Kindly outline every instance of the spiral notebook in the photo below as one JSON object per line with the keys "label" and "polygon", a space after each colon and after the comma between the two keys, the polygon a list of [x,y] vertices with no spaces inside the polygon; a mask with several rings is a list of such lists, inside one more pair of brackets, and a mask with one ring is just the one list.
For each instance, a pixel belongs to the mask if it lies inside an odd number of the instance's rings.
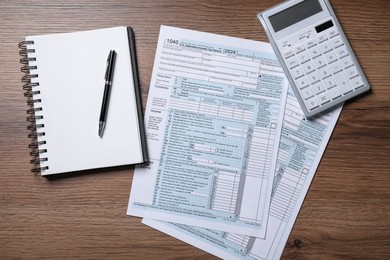
{"label": "spiral notebook", "polygon": [[[69,33],[53,34],[26,37],[24,41],[19,44],[21,58],[25,95],[28,99],[28,117],[31,142],[32,171],[47,175],[107,167],[144,163],[148,160],[147,155],[137,68],[134,34],[130,27],[116,27],[111,28]],[[105,130],[102,138],[98,134],[99,117],[101,108],[105,82],[105,73],[107,56],[111,49],[117,52],[115,68],[109,101]]]}

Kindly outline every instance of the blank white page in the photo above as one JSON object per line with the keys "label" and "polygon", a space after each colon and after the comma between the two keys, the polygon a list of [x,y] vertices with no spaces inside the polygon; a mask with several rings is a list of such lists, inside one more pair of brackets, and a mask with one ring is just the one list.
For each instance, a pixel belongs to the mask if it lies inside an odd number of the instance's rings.
{"label": "blank white page", "polygon": [[[126,26],[80,32],[26,37],[27,41],[34,41],[34,45],[28,47],[35,49],[35,53],[31,53],[28,57],[36,57],[36,62],[30,62],[30,66],[35,64],[38,68],[29,73],[38,75],[39,87],[35,88],[41,92],[33,99],[41,99],[41,103],[36,103],[35,107],[42,107],[42,112],[37,112],[36,115],[43,115],[44,119],[35,121],[37,124],[44,123],[44,128],[37,132],[45,132],[45,136],[39,137],[39,142],[44,140],[48,143],[39,148],[48,150],[41,157],[47,157],[49,161],[41,163],[41,167],[49,166],[48,170],[43,171],[42,175],[129,164],[142,163],[143,159],[138,118],[127,31]],[[115,50],[117,54],[105,129],[102,139],[98,135],[98,125],[104,89],[106,64],[108,54],[110,50]]]}

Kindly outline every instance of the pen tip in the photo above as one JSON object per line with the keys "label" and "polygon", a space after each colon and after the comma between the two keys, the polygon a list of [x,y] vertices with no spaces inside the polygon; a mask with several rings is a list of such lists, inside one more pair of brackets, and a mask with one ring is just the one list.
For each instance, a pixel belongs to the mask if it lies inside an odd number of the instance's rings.
{"label": "pen tip", "polygon": [[99,137],[102,137],[103,136],[104,126],[105,126],[104,122],[99,122],[99,126],[98,133]]}

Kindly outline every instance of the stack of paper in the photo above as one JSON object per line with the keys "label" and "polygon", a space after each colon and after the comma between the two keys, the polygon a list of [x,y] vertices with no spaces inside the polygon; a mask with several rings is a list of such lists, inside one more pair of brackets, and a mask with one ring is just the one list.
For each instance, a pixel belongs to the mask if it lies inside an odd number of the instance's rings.
{"label": "stack of paper", "polygon": [[248,40],[163,26],[160,32],[145,118],[150,163],[148,167],[136,168],[129,202],[127,214],[144,218],[143,223],[200,248],[222,258],[241,258],[272,259],[280,257],[288,237],[341,109],[311,121],[306,120],[295,98],[289,90],[287,81],[269,44]]}

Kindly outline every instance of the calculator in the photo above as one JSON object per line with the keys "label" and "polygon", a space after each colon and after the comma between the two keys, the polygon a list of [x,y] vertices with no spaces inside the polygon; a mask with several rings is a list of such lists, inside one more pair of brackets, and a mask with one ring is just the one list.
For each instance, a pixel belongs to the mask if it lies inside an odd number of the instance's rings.
{"label": "calculator", "polygon": [[311,117],[328,110],[343,102],[369,90],[370,86],[355,56],[328,0],[288,0],[262,12],[257,15],[277,56],[301,107],[306,117]]}

